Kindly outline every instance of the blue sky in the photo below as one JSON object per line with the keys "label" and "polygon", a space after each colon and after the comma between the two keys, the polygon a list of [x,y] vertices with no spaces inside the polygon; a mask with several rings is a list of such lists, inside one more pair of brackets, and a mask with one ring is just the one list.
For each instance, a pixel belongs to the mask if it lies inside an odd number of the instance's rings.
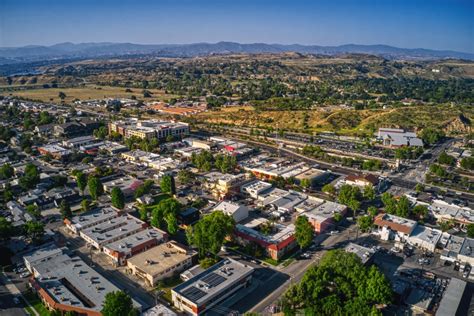
{"label": "blue sky", "polygon": [[308,1],[290,0],[286,1],[248,0],[207,1],[191,0],[150,1],[138,0],[86,0],[82,1],[64,0],[60,1],[32,0],[0,0],[0,47],[36,44],[49,45],[61,42],[122,42],[145,43],[180,43],[234,41],[244,43],[260,42],[271,43],[291,43],[325,45],[356,44],[384,44],[409,48],[425,48],[455,50],[474,53],[474,0],[318,0]]}

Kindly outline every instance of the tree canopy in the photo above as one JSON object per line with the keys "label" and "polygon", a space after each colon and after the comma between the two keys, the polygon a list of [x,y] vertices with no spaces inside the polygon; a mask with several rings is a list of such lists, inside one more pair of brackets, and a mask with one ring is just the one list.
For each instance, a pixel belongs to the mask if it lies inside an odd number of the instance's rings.
{"label": "tree canopy", "polygon": [[101,312],[103,316],[136,316],[139,314],[138,309],[134,308],[132,300],[130,296],[122,291],[113,291],[115,292],[110,292],[106,294],[104,303]]}
{"label": "tree canopy", "polygon": [[111,192],[111,201],[113,206],[119,209],[123,209],[125,206],[125,199],[124,195],[122,191],[119,187],[114,187]]}
{"label": "tree canopy", "polygon": [[176,189],[174,177],[170,175],[166,175],[162,177],[160,183],[161,191],[164,193],[168,193],[173,195],[176,194]]}
{"label": "tree canopy", "polygon": [[215,211],[210,214],[205,216],[193,226],[189,227],[187,231],[186,231],[188,242],[197,247],[199,255],[202,258],[210,253],[216,256],[220,250],[225,238],[232,233],[235,225],[234,219],[220,211]]}
{"label": "tree canopy", "polygon": [[295,237],[298,244],[301,248],[305,248],[311,245],[313,237],[314,231],[313,227],[312,226],[309,222],[307,217],[305,216],[300,216],[296,219],[295,226]]}
{"label": "tree canopy", "polygon": [[103,193],[103,186],[100,180],[97,176],[92,176],[88,178],[88,180],[87,184],[89,188],[89,192],[91,196],[94,200],[97,200],[99,196],[101,196]]}
{"label": "tree canopy", "polygon": [[356,255],[339,250],[333,250],[327,252],[320,261],[319,265],[311,267],[306,271],[301,281],[288,289],[282,300],[285,315],[294,315],[298,312],[302,312],[306,315],[381,315],[376,306],[390,303],[392,295],[390,284],[383,274],[374,266],[368,267],[364,266]]}

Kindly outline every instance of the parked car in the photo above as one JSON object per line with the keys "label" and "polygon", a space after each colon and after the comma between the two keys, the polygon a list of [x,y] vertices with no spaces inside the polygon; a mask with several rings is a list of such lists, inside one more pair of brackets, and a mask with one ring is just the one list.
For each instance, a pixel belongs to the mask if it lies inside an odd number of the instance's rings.
{"label": "parked car", "polygon": [[24,272],[20,274],[20,276],[21,278],[25,278],[29,276],[31,274],[28,272]]}

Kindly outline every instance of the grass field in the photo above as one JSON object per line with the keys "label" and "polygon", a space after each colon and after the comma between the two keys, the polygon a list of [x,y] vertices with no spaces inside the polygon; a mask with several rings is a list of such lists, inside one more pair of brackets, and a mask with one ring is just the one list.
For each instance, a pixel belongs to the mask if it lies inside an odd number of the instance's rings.
{"label": "grass field", "polygon": [[473,107],[449,106],[427,106],[402,107],[388,109],[358,110],[321,108],[310,110],[278,111],[259,111],[250,106],[236,107],[200,113],[195,117],[200,121],[217,124],[228,124],[238,126],[268,128],[279,128],[299,132],[306,131],[313,132],[332,131],[348,135],[363,133],[371,133],[381,127],[397,127],[409,129],[420,129],[425,127],[446,128],[462,114],[471,121],[471,129],[474,118],[474,111]]}
{"label": "grass field", "polygon": [[131,88],[132,92],[125,92],[126,88],[120,87],[101,86],[93,85],[87,85],[83,87],[65,88],[29,89],[14,91],[8,91],[3,94],[5,94],[27,98],[35,100],[40,100],[44,102],[61,102],[59,96],[59,92],[64,92],[66,95],[65,102],[69,103],[76,99],[84,100],[88,100],[108,98],[130,98],[133,94],[138,99],[149,101],[160,100],[167,100],[176,96],[175,95],[165,94],[163,91],[155,89],[148,89],[152,94],[152,98],[143,98],[142,89],[135,88]]}

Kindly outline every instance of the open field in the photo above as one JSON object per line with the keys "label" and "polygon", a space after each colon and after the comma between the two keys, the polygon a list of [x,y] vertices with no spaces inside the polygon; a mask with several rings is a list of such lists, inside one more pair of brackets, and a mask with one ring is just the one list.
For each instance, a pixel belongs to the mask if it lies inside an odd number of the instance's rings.
{"label": "open field", "polygon": [[[470,107],[428,106],[404,107],[386,109],[368,110],[330,109],[322,108],[310,110],[276,111],[259,111],[250,106],[227,108],[219,110],[200,113],[195,117],[200,121],[217,124],[227,124],[250,127],[273,128],[280,128],[291,131],[309,131],[313,132],[332,131],[342,134],[349,134],[370,133],[381,127],[396,127],[410,129],[420,129],[426,127],[432,127],[444,129],[449,133],[465,133],[472,129],[472,122],[474,118],[474,109]],[[469,120],[470,124],[462,123],[459,118],[461,115]]]}
{"label": "open field", "polygon": [[[69,103],[76,99],[85,100],[89,100],[107,98],[130,98],[133,94],[138,99],[143,99],[142,89],[135,88],[131,88],[131,92],[125,92],[126,88],[105,86],[87,85],[83,87],[63,88],[51,88],[29,89],[14,91],[9,91],[4,94],[6,94],[36,100],[40,100],[44,102],[61,102],[59,96],[59,92],[64,92],[66,95],[65,102]],[[146,89],[152,93],[152,97],[144,99],[147,101],[166,100],[175,97],[174,95],[166,94],[163,91],[155,89]]]}

